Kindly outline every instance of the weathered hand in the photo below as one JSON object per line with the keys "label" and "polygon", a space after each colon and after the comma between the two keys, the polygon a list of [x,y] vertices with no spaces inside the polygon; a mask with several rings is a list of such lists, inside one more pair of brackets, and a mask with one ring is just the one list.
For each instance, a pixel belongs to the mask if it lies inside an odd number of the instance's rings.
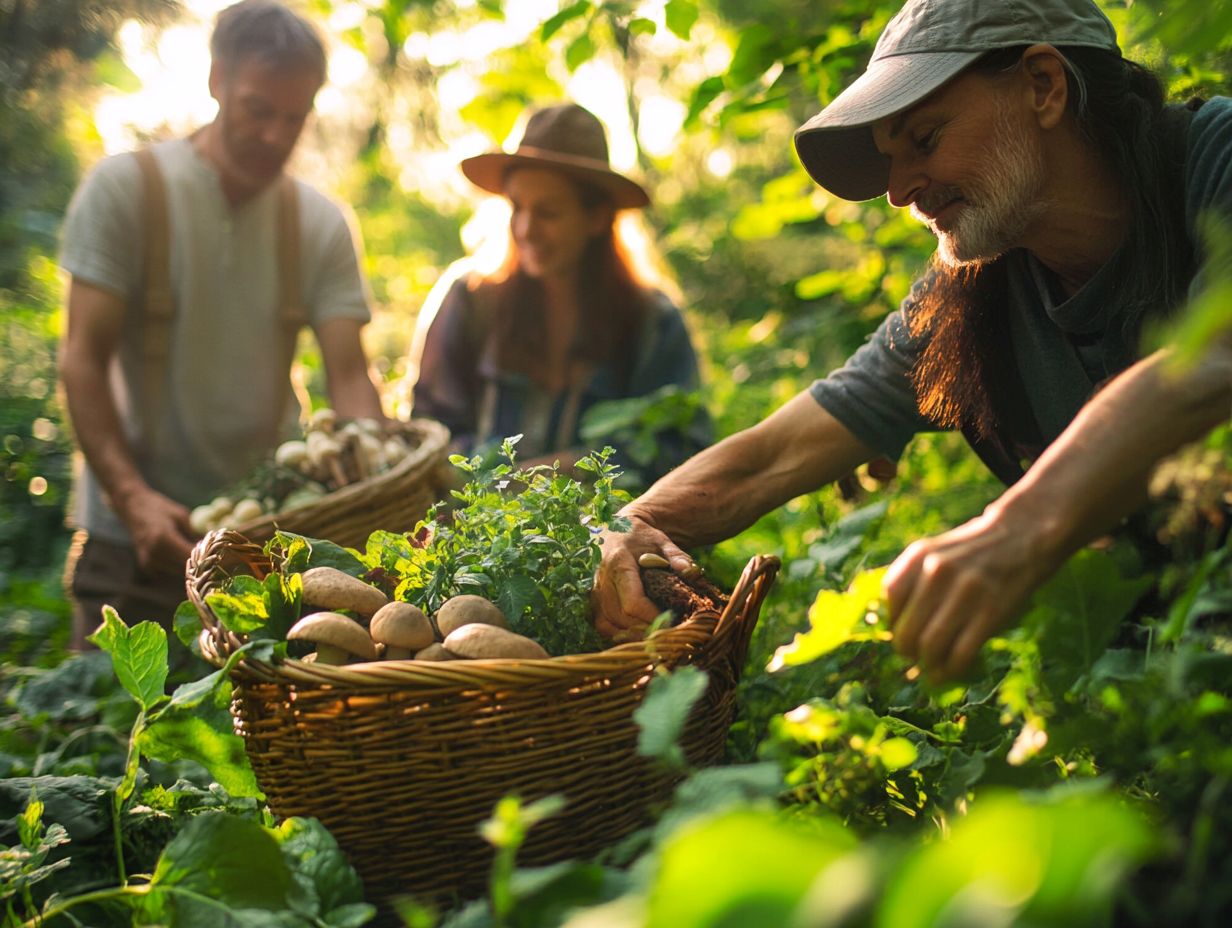
{"label": "weathered hand", "polygon": [[1059,568],[1064,557],[1046,550],[1029,526],[1009,525],[1006,520],[988,512],[953,530],[912,544],[890,566],[884,582],[896,650],[920,663],[930,679],[939,682],[957,677],[967,669],[984,642],[1017,619],[1021,609],[1033,590]]}
{"label": "weathered hand", "polygon": [[604,636],[615,641],[630,640],[640,637],[661,611],[646,597],[637,560],[642,554],[653,553],[665,557],[674,571],[686,577],[696,575],[699,569],[690,556],[669,539],[666,535],[634,516],[630,516],[631,530],[622,533],[605,531],[602,536],[602,560],[597,570],[592,595],[592,603],[596,629]]}

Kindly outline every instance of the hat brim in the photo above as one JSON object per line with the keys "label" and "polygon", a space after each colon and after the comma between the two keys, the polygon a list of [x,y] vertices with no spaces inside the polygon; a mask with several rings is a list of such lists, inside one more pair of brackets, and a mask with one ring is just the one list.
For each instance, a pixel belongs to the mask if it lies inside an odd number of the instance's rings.
{"label": "hat brim", "polygon": [[796,150],[805,169],[820,186],[842,199],[856,201],[873,199],[887,193],[890,161],[876,149],[871,128],[873,123],[912,107],[953,78],[982,55],[983,51],[908,54],[889,56],[872,62],[866,71],[828,106],[798,129],[794,137]]}
{"label": "hat brim", "polygon": [[478,187],[489,192],[504,195],[505,180],[510,170],[520,166],[561,171],[601,188],[609,195],[616,209],[643,208],[649,205],[650,199],[645,189],[630,179],[613,171],[601,162],[561,154],[547,150],[522,146],[515,152],[490,152],[464,159],[460,165],[463,174]]}

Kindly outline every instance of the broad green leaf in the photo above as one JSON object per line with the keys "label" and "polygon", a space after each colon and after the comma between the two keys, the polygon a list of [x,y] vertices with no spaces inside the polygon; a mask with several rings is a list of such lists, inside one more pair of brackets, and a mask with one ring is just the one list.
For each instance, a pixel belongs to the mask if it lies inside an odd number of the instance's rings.
{"label": "broad green leaf", "polygon": [[265,628],[269,619],[266,589],[262,582],[251,576],[241,575],[229,579],[222,589],[212,591],[206,595],[205,601],[223,627],[238,635],[250,635]]}
{"label": "broad green leaf", "polygon": [[592,38],[588,33],[583,33],[567,45],[565,57],[567,67],[570,72],[575,72],[580,66],[595,56],[596,47]]}
{"label": "broad green leaf", "polygon": [[173,619],[173,630],[179,641],[199,656],[198,638],[203,628],[201,618],[194,605],[190,600],[186,600],[178,606]]}
{"label": "broad green leaf", "polygon": [[778,32],[769,26],[762,24],[757,24],[741,30],[740,37],[727,72],[727,85],[733,88],[739,87],[761,77],[777,60],[780,49]]}
{"label": "broad green leaf", "polygon": [[117,678],[144,711],[148,711],[164,699],[164,689],[168,673],[167,657],[168,647],[165,629],[153,622],[142,622],[130,629],[110,605],[103,607],[103,625],[87,639],[110,655]]}
{"label": "broad green leaf", "polygon": [[540,37],[542,41],[548,41],[565,25],[572,20],[589,13],[592,8],[592,3],[587,0],[578,0],[564,8],[544,22],[540,28]]}
{"label": "broad green leaf", "polygon": [[278,842],[270,831],[253,822],[223,813],[206,813],[193,818],[168,844],[160,856],[151,881],[152,895],[161,895],[161,907],[173,924],[191,924],[198,905],[188,901],[182,896],[169,893],[158,894],[160,889],[173,887],[189,891],[234,909],[253,909],[277,912],[302,908],[306,900],[302,890],[293,880]]}
{"label": "broad green leaf", "polygon": [[167,762],[191,760],[201,764],[228,793],[237,797],[258,797],[262,795],[246,755],[243,739],[232,731],[230,716],[221,710],[225,728],[212,724],[200,715],[183,712],[164,712],[148,724],[138,737],[138,746],[144,756]]}
{"label": "broad green leaf", "polygon": [[796,635],[790,643],[777,649],[767,669],[773,671],[814,661],[846,643],[856,641],[889,641],[892,635],[880,620],[878,613],[882,597],[882,582],[885,568],[860,572],[855,578],[846,592],[824,590],[819,593],[809,612],[810,630]]}
{"label": "broad green leaf", "polygon": [[1123,620],[1152,583],[1151,577],[1124,578],[1110,554],[1087,548],[1077,553],[1032,599],[1032,606],[1022,623],[1024,628],[1035,630],[1046,678],[1057,693],[1065,692],[1079,675],[1090,668],[1111,642]]}
{"label": "broad green leaf", "polygon": [[695,127],[702,114],[726,89],[726,85],[721,77],[713,76],[702,81],[694,90],[689,101],[688,108],[684,124],[685,128]]}
{"label": "broad green leaf", "polygon": [[633,713],[634,721],[639,725],[638,754],[658,760],[673,769],[683,769],[688,763],[679,741],[695,703],[704,695],[709,679],[706,673],[692,666],[685,666],[665,675],[657,675],[649,683],[644,701]]}
{"label": "broad green leaf", "polygon": [[697,4],[691,0],[668,0],[665,6],[665,21],[669,30],[682,40],[688,40],[692,28],[699,16]]}
{"label": "broad green leaf", "polygon": [[1158,852],[1162,842],[1142,815],[1112,795],[1076,795],[1034,804],[1009,793],[978,796],[968,817],[955,820],[949,837],[917,847],[905,860],[883,894],[874,922],[877,928],[923,928],[940,924],[1103,924],[1118,884],[1132,869]]}
{"label": "broad green leaf", "polygon": [[663,844],[657,871],[649,896],[647,928],[718,928],[722,926],[789,926],[792,914],[820,873],[856,847],[856,838],[831,820],[786,821],[769,812],[737,810],[684,827]]}
{"label": "broad green leaf", "polygon": [[363,888],[359,877],[329,831],[316,819],[292,817],[280,824],[275,832],[295,879],[309,896],[317,901],[316,911],[331,925],[341,928],[345,925],[365,923],[353,920],[366,913],[370,917],[374,910],[364,902]]}
{"label": "broad green leaf", "polygon": [[631,36],[646,35],[655,35],[657,32],[657,24],[653,20],[642,17],[637,17],[629,21],[628,25],[628,29]]}

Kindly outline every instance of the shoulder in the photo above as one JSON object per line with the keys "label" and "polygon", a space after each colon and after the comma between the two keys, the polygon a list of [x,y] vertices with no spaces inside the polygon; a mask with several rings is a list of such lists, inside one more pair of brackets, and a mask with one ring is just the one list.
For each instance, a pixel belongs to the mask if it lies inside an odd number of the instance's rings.
{"label": "shoulder", "polygon": [[292,178],[301,212],[305,217],[317,220],[328,219],[338,222],[346,223],[350,220],[349,212],[340,202],[325,194],[307,182],[297,178]]}
{"label": "shoulder", "polygon": [[1232,159],[1232,97],[1213,97],[1200,106],[1193,115],[1189,130],[1188,145],[1188,159],[1191,173],[1227,166]]}

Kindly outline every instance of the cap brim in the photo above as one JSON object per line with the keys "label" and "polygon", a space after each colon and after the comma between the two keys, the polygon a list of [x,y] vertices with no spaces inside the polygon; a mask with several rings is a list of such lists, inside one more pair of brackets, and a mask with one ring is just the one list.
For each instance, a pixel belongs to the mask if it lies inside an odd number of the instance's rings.
{"label": "cap brim", "polygon": [[529,150],[523,147],[517,153],[491,152],[464,159],[460,164],[461,171],[471,182],[482,189],[495,194],[504,194],[505,179],[509,171],[516,167],[531,167],[562,171],[603,189],[611,198],[613,205],[618,209],[647,207],[650,202],[647,192],[637,183],[587,159],[575,158],[544,150]]}
{"label": "cap brim", "polygon": [[910,108],[947,82],[982,55],[982,51],[923,53],[889,56],[870,63],[869,68],[828,106],[798,129],[794,136],[796,150],[805,169],[820,186],[842,199],[857,201],[873,199],[887,192],[889,177],[889,161],[875,146],[871,129],[872,123]]}

